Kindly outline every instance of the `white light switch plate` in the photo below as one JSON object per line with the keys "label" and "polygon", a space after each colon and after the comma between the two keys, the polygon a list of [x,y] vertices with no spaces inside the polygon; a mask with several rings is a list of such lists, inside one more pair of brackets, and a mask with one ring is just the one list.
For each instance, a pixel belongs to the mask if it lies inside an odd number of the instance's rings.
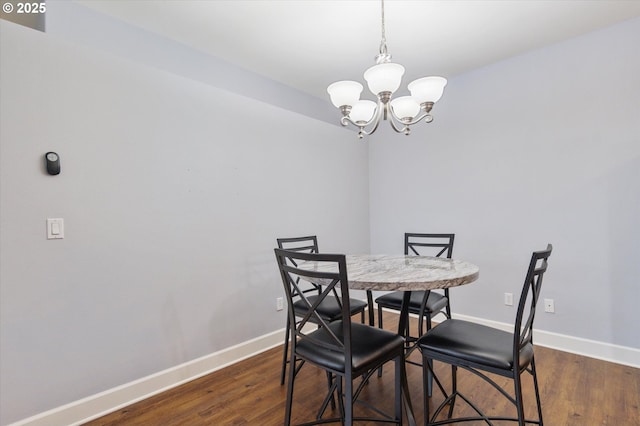
{"label": "white light switch plate", "polygon": [[64,239],[64,218],[47,218],[47,239]]}

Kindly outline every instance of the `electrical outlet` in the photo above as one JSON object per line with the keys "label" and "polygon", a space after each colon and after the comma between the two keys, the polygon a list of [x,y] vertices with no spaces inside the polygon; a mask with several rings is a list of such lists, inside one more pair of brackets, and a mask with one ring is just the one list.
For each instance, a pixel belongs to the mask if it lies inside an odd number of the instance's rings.
{"label": "electrical outlet", "polygon": [[555,313],[554,300],[552,299],[544,299],[545,312],[550,313]]}
{"label": "electrical outlet", "polygon": [[284,308],[284,304],[283,299],[282,297],[278,297],[276,300],[276,310],[278,311],[282,311]]}
{"label": "electrical outlet", "polygon": [[511,293],[504,293],[504,304],[508,306],[513,306],[513,294]]}

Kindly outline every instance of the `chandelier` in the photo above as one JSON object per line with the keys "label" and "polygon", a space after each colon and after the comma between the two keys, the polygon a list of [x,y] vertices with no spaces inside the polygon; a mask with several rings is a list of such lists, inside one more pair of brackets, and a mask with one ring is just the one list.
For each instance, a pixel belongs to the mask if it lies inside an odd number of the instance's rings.
{"label": "chandelier", "polygon": [[392,99],[394,92],[399,88],[405,69],[402,65],[391,62],[391,56],[387,51],[385,31],[384,0],[381,0],[381,33],[382,37],[379,52],[375,59],[377,64],[364,71],[364,77],[369,89],[377,98],[377,103],[370,100],[360,100],[360,95],[363,89],[363,85],[355,81],[338,81],[328,86],[327,90],[333,104],[342,112],[341,125],[346,126],[351,124],[359,128],[358,136],[360,139],[375,132],[381,120],[387,120],[396,132],[409,135],[411,126],[423,120],[427,123],[434,121],[431,112],[434,104],[441,98],[447,79],[437,76],[424,77],[413,81],[407,86],[412,96],[403,96]]}

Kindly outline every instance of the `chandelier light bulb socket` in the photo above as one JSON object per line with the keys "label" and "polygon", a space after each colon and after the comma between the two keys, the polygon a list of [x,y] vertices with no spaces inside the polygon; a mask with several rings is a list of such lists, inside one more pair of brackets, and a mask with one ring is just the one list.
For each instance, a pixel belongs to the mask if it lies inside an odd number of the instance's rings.
{"label": "chandelier light bulb socket", "polygon": [[328,86],[327,91],[330,95],[331,101],[336,108],[340,108],[344,106],[351,106],[357,102],[363,89],[363,85],[354,81],[338,81]]}
{"label": "chandelier light bulb socket", "polygon": [[426,113],[430,113],[433,108],[434,104],[434,102],[423,102],[422,104],[421,102],[421,107]]}
{"label": "chandelier light bulb socket", "polygon": [[392,95],[392,93],[390,92],[382,92],[378,94],[378,98],[382,104],[388,104],[391,99]]}
{"label": "chandelier light bulb socket", "polygon": [[343,105],[339,107],[339,108],[343,116],[347,116],[349,115],[351,110],[352,110],[352,106],[347,105]]}

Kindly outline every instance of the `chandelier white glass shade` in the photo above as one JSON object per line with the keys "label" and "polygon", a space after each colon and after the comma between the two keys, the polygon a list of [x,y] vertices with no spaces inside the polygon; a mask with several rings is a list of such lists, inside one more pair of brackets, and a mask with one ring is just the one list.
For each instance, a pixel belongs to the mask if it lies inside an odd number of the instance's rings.
{"label": "chandelier white glass shade", "polygon": [[351,124],[359,128],[358,138],[362,138],[375,132],[381,120],[387,120],[396,132],[409,135],[411,126],[423,120],[427,123],[434,121],[431,112],[434,105],[441,97],[447,82],[446,78],[435,76],[419,78],[408,85],[410,96],[404,96],[392,99],[393,94],[399,89],[405,70],[402,65],[391,62],[391,55],[387,53],[384,20],[384,0],[381,0],[382,6],[382,39],[379,53],[376,57],[376,64],[364,72],[364,78],[371,93],[377,97],[377,102],[366,100],[360,100],[360,95],[363,89],[363,85],[355,81],[341,81],[330,84],[327,90],[334,106],[340,109],[342,114],[341,123],[344,127]]}

